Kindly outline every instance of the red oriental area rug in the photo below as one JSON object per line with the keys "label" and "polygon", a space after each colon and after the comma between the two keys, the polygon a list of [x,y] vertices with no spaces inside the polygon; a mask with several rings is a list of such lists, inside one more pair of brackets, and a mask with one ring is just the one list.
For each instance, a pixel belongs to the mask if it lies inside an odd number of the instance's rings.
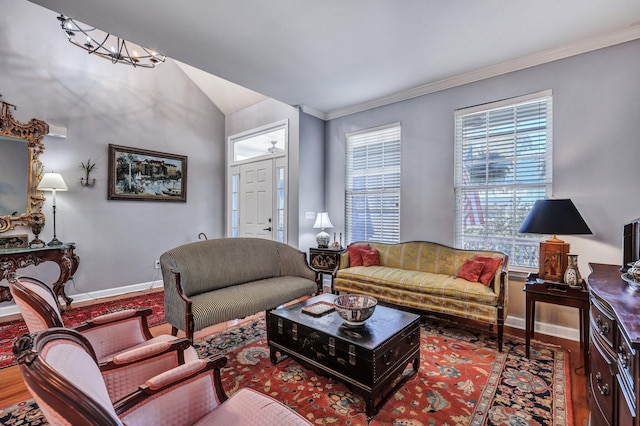
{"label": "red oriental area rug", "polygon": [[[151,307],[154,313],[148,318],[150,327],[164,322],[164,293],[161,291],[149,292],[151,293],[105,302],[99,302],[87,306],[77,307],[72,306],[63,312],[63,321],[66,327],[74,327],[81,324],[86,321],[97,316],[122,310],[143,307]],[[26,325],[21,319],[0,323],[0,369],[15,364],[15,358],[12,351],[12,346],[15,339],[19,336],[28,332]]]}
{"label": "red oriental area rug", "polygon": [[[223,385],[229,395],[244,387],[252,387],[281,401],[307,418],[314,424],[331,425],[448,425],[548,425],[561,426],[573,424],[568,356],[565,350],[534,341],[531,348],[531,360],[524,358],[524,340],[505,335],[504,353],[497,353],[495,338],[481,331],[462,328],[450,323],[429,319],[421,327],[421,356],[420,371],[413,377],[386,403],[375,417],[367,420],[363,398],[338,381],[319,374],[290,358],[276,365],[270,363],[263,318],[230,329],[198,341],[194,344],[201,356],[222,352],[228,357],[228,363],[222,373]],[[33,399],[0,410],[0,423],[28,425],[47,424]]]}
{"label": "red oriental area rug", "polygon": [[573,425],[569,356],[565,349],[532,341],[530,360],[526,358],[524,340],[507,335],[502,353],[497,352],[495,337],[482,331],[463,328],[451,323],[434,319],[428,319],[421,327],[421,363],[419,372],[405,384],[383,407],[381,411],[368,422],[365,413],[365,403],[362,397],[338,381],[319,374],[290,358],[274,366],[270,361],[263,320],[218,334],[194,343],[201,357],[223,351],[229,359],[222,376],[224,387],[230,395],[242,387],[251,387],[285,403],[315,424],[358,425],[528,425]]}

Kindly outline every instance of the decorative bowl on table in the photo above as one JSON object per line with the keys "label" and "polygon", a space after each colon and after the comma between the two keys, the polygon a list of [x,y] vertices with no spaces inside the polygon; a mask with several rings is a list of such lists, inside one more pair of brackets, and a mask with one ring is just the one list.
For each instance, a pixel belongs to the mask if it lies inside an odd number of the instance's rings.
{"label": "decorative bowl on table", "polygon": [[637,261],[633,264],[629,266],[631,266],[626,273],[622,275],[623,280],[629,283],[630,287],[636,290],[640,290],[640,261]]}
{"label": "decorative bowl on table", "polygon": [[353,294],[346,294],[335,297],[334,301],[335,309],[338,314],[345,322],[348,326],[362,326],[373,314],[378,303],[376,299],[370,296]]}

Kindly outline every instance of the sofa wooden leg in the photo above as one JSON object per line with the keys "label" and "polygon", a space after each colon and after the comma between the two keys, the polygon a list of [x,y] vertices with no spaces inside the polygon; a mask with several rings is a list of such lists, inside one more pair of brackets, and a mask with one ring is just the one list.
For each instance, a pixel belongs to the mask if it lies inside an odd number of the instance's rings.
{"label": "sofa wooden leg", "polygon": [[186,336],[193,345],[194,339],[194,325],[193,321],[188,321],[186,327],[186,331],[185,329]]}
{"label": "sofa wooden leg", "polygon": [[498,349],[500,353],[502,353],[503,339],[504,324],[500,321],[497,328],[497,337]]}

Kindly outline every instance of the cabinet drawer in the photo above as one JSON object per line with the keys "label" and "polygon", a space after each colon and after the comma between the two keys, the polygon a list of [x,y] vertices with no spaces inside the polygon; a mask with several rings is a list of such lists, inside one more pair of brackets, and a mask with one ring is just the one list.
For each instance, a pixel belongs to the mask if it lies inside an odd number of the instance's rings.
{"label": "cabinet drawer", "polygon": [[600,346],[597,338],[593,338],[590,345],[591,361],[590,386],[593,401],[609,425],[612,424],[614,409],[614,390],[615,385],[613,373],[613,362],[606,354]]}
{"label": "cabinet drawer", "polygon": [[415,357],[419,358],[420,334],[419,324],[417,321],[413,326],[406,329],[401,332],[374,351],[373,369],[373,383],[379,383],[387,378],[390,373],[394,372],[400,367],[405,368],[409,360]]}
{"label": "cabinet drawer", "polygon": [[592,303],[590,311],[591,323],[591,327],[593,331],[598,333],[607,343],[612,350],[615,343],[616,322],[614,318],[596,298],[591,298]]}
{"label": "cabinet drawer", "polygon": [[621,379],[626,382],[632,393],[636,393],[634,378],[638,377],[638,361],[635,350],[633,349],[623,333],[619,332],[618,337],[617,356],[619,373],[622,375]]}
{"label": "cabinet drawer", "polygon": [[610,426],[610,424],[604,416],[593,400],[593,393],[589,393],[590,401],[589,401],[591,409],[590,411],[590,415],[589,419],[587,423],[588,426]]}
{"label": "cabinet drawer", "polygon": [[618,406],[616,423],[619,425],[635,425],[636,411],[635,403],[633,400],[633,396],[623,381],[621,375],[618,375],[618,390],[617,394]]}

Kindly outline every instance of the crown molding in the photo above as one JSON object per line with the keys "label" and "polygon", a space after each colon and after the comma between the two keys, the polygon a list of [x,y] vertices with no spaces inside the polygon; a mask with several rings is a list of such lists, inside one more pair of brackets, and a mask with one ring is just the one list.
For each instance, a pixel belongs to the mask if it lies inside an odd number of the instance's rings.
{"label": "crown molding", "polygon": [[327,115],[327,114],[321,111],[306,105],[302,104],[297,106],[300,110],[306,114],[313,116],[317,118],[325,121],[328,120]]}
{"label": "crown molding", "polygon": [[581,54],[634,40],[640,38],[640,25],[635,25],[624,29],[565,45],[558,48],[552,49],[505,62],[421,86],[367,102],[332,111],[325,114],[325,120],[330,120],[380,107],[451,88],[475,82],[497,76]]}

